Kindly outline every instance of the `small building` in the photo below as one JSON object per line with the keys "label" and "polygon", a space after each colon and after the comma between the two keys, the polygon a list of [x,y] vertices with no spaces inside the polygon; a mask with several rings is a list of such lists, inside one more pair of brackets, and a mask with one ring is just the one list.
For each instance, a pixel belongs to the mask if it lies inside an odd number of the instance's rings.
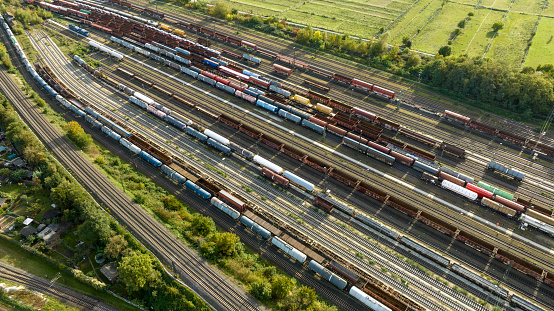
{"label": "small building", "polygon": [[6,11],[5,16],[6,16],[6,20],[9,22],[14,19],[16,18],[14,17],[13,13]]}
{"label": "small building", "polygon": [[51,233],[56,233],[50,229],[51,228],[48,228],[48,227],[44,229],[37,234],[37,236],[43,238]]}
{"label": "small building", "polygon": [[0,196],[0,208],[2,208],[6,202],[6,198],[1,198]]}
{"label": "small building", "polygon": [[30,225],[33,221],[34,220],[30,218],[26,218],[23,222],[22,224],[26,226]]}
{"label": "small building", "polygon": [[18,169],[22,168],[26,164],[24,160],[20,157],[18,157],[6,163],[3,165],[12,169]]}
{"label": "small building", "polygon": [[54,232],[57,232],[59,227],[60,226],[56,223],[51,223],[53,224],[50,224],[46,227],[48,228]]}
{"label": "small building", "polygon": [[111,282],[113,283],[117,277],[118,275],[117,267],[116,267],[115,263],[112,262],[112,263],[105,264],[100,270],[103,275]]}
{"label": "small building", "polygon": [[45,224],[40,224],[37,228],[37,232],[39,232],[43,230],[46,226]]}
{"label": "small building", "polygon": [[34,227],[27,225],[29,226],[27,226],[20,230],[19,234],[24,238],[26,239],[31,235],[35,234],[37,231],[38,230]]}

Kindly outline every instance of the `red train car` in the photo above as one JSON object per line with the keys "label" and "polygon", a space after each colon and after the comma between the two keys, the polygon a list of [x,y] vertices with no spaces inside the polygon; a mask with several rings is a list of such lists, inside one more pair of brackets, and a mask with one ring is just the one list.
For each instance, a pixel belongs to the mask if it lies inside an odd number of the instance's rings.
{"label": "red train car", "polygon": [[246,204],[224,190],[220,190],[218,194],[218,197],[234,207],[240,212],[242,213],[246,208]]}
{"label": "red train car", "polygon": [[480,198],[485,197],[489,199],[492,199],[492,193],[486,190],[476,186],[470,183],[467,183],[465,187],[467,189],[477,193],[478,197]]}
{"label": "red train car", "polygon": [[393,99],[395,96],[395,92],[392,91],[378,86],[377,85],[373,85],[373,90],[372,88],[373,93],[379,96],[385,97],[389,99]]}
{"label": "red train car", "polygon": [[352,113],[354,113],[356,115],[369,120],[373,122],[375,120],[377,116],[374,114],[361,109],[356,107],[352,108]]}
{"label": "red train car", "polygon": [[465,125],[468,125],[471,120],[471,118],[467,117],[457,113],[447,110],[445,110],[443,115],[445,119],[451,120],[456,122],[461,123]]}
{"label": "red train car", "polygon": [[373,84],[360,80],[356,79],[352,79],[351,84],[352,85],[358,88],[360,88],[367,91],[367,92],[371,92],[373,88]]}
{"label": "red train car", "polygon": [[292,69],[290,69],[286,67],[276,64],[273,64],[273,67],[275,70],[276,71],[287,76],[288,76],[292,73]]}
{"label": "red train car", "polygon": [[283,186],[284,187],[288,187],[290,183],[288,179],[282,176],[277,174],[270,170],[265,167],[263,167],[261,171],[261,174],[266,177],[270,179]]}

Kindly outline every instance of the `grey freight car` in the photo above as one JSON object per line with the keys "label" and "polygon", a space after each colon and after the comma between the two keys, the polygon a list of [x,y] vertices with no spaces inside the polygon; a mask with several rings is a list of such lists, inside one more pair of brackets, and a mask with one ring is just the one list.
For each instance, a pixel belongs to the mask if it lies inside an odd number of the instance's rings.
{"label": "grey freight car", "polygon": [[448,266],[450,264],[450,260],[434,252],[419,244],[404,236],[403,236],[400,241],[407,246],[424,255],[434,260],[440,264],[444,266]]}
{"label": "grey freight car", "polygon": [[494,284],[481,276],[477,275],[466,269],[457,264],[452,265],[452,270],[468,279],[482,287],[489,290],[495,294],[503,298],[508,298],[508,291]]}
{"label": "grey freight car", "polygon": [[343,290],[347,285],[347,281],[341,278],[315,261],[316,260],[311,260],[308,265],[310,269],[318,274],[324,279],[328,281],[341,290]]}
{"label": "grey freight car", "polygon": [[505,174],[514,178],[515,180],[522,181],[525,176],[525,174],[518,171],[506,167],[493,161],[489,161],[491,162],[488,165],[488,169],[494,171],[498,170]]}
{"label": "grey freight car", "polygon": [[388,227],[373,219],[368,216],[365,215],[360,213],[357,213],[355,217],[357,219],[361,222],[365,224],[394,239],[398,239],[399,235],[396,231],[394,231]]}

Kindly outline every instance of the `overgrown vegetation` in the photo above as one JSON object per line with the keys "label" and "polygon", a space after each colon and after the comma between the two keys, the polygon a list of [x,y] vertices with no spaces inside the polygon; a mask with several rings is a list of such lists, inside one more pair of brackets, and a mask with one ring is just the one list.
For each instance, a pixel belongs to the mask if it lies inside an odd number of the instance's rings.
{"label": "overgrown vegetation", "polygon": [[[1,290],[0,291],[0,307],[4,304],[20,311],[35,311],[39,310],[46,311],[77,311],[80,309],[69,306],[65,303],[46,295],[39,294],[32,290],[25,288],[17,290],[7,293]],[[0,283],[4,283],[10,286],[18,287],[19,285],[0,279]]]}

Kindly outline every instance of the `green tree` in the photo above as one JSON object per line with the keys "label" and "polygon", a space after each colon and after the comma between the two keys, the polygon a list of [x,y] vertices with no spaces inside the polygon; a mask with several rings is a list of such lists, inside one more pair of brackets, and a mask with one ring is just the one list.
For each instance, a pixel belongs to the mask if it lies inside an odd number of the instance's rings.
{"label": "green tree", "polygon": [[18,169],[18,170],[13,171],[9,176],[10,181],[17,183],[22,181],[26,178],[27,174],[27,171],[22,169]]}
{"label": "green tree", "polygon": [[68,132],[68,134],[70,138],[77,146],[81,148],[85,148],[91,145],[92,143],[92,139],[90,135],[84,132],[84,131],[78,123],[74,121],[70,121],[65,126]]}
{"label": "green tree", "polygon": [[458,27],[461,28],[465,28],[466,22],[465,18],[464,20],[463,20],[458,23]]}
{"label": "green tree", "polygon": [[444,46],[439,49],[438,54],[443,56],[445,57],[450,56],[452,51],[452,47],[450,46]]}
{"label": "green tree", "polygon": [[161,275],[159,271],[155,269],[152,258],[147,254],[143,254],[139,252],[131,252],[128,256],[123,257],[118,267],[119,277],[120,281],[124,284],[129,291],[135,292],[141,289],[145,289],[147,285],[150,287],[156,287],[161,280]]}
{"label": "green tree", "polygon": [[98,208],[93,206],[85,208],[83,218],[87,220],[80,226],[78,231],[78,235],[81,240],[89,245],[93,245],[99,242],[103,244],[107,243],[109,241],[111,234],[110,222],[110,218]]}
{"label": "green tree", "polygon": [[495,32],[497,32],[502,29],[503,29],[504,25],[505,24],[501,21],[496,21],[498,22],[493,23],[492,28]]}
{"label": "green tree", "polygon": [[256,282],[251,285],[251,292],[253,296],[257,298],[261,301],[268,301],[271,297],[271,287],[267,281],[259,281],[261,282]]}
{"label": "green tree", "polygon": [[15,219],[14,224],[17,228],[18,227],[22,226],[23,223],[26,218],[25,216],[20,216]]}
{"label": "green tree", "polygon": [[184,208],[183,204],[173,196],[167,196],[162,199],[163,207],[169,210],[178,211]]}
{"label": "green tree", "polygon": [[230,256],[236,253],[238,243],[239,245],[240,239],[240,238],[234,234],[229,232],[225,232],[217,235],[217,239],[216,244],[218,248],[220,253],[224,256]]}
{"label": "green tree", "polygon": [[228,8],[224,2],[220,1],[214,5],[214,6],[212,10],[212,15],[221,19],[225,19],[230,12],[229,8]]}
{"label": "green tree", "polygon": [[273,278],[271,286],[272,296],[277,299],[282,299],[289,295],[294,288],[295,286],[295,281],[291,278],[288,277],[284,275],[278,275]]}
{"label": "green tree", "polygon": [[1,168],[0,171],[0,175],[3,176],[9,177],[11,175],[12,171],[8,168]]}
{"label": "green tree", "polygon": [[390,40],[390,36],[387,31],[387,33],[383,35],[375,42],[371,44],[370,51],[370,55],[374,57],[377,57],[382,55],[386,49],[387,45],[387,44]]}
{"label": "green tree", "polygon": [[193,218],[192,225],[192,229],[194,234],[199,235],[206,236],[210,234],[211,233],[215,232],[215,224],[213,220],[209,217],[206,217],[199,214],[195,214]]}
{"label": "green tree", "polygon": [[110,238],[109,241],[104,250],[104,252],[108,258],[115,259],[119,258],[121,256],[125,255],[125,253],[127,249],[128,243],[123,236],[119,235],[115,235]]}
{"label": "green tree", "polygon": [[416,51],[411,51],[406,62],[406,67],[409,68],[416,67],[420,65],[421,63],[421,58]]}

